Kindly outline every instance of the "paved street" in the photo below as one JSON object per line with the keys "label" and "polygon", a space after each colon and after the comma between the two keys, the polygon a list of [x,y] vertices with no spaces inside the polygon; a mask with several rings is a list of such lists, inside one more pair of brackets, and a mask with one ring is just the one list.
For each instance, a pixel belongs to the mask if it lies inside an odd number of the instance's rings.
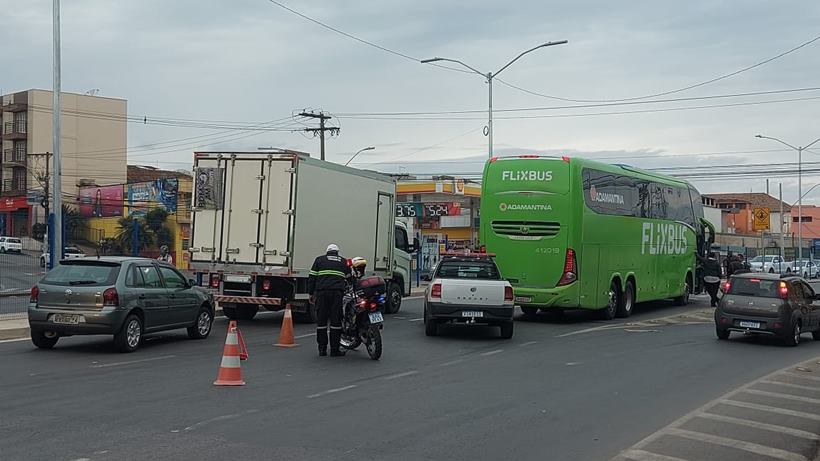
{"label": "paved street", "polygon": [[[513,340],[496,339],[496,330],[452,328],[442,337],[424,337],[420,300],[407,300],[400,314],[388,317],[384,332],[385,354],[379,363],[367,359],[364,350],[341,359],[317,358],[310,325],[296,325],[297,349],[273,348],[282,314],[264,314],[241,325],[251,356],[242,368],[245,388],[212,387],[221,356],[226,320],[218,319],[213,337],[201,342],[189,340],[183,331],[153,336],[137,353],[126,355],[113,352],[109,337],[62,338],[53,351],[36,351],[27,340],[0,344],[1,394],[0,445],[7,460],[241,459],[319,460],[323,459],[390,460],[437,459],[606,460],[714,399],[786,366],[820,356],[820,344],[807,337],[799,348],[784,348],[771,339],[737,336],[728,342],[716,341],[708,307],[701,298],[684,309],[665,304],[639,306],[629,322],[597,322],[580,315],[517,322]],[[782,434],[741,426],[732,436],[777,445]],[[720,458],[679,456],[683,459],[749,460],[749,451],[711,444]],[[805,405],[803,411],[818,411],[817,406]],[[743,419],[743,407],[731,415]]]}
{"label": "paved street", "polygon": [[0,253],[0,296],[4,293],[30,290],[31,286],[39,279],[43,272],[39,265],[39,256],[32,253],[14,254],[4,254]]}

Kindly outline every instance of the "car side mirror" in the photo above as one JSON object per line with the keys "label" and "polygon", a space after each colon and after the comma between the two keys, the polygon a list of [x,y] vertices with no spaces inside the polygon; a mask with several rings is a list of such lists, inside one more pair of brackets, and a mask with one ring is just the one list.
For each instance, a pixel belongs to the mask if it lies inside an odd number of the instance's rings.
{"label": "car side mirror", "polygon": [[414,238],[413,241],[412,245],[409,249],[409,253],[414,253],[420,250],[420,246],[421,246],[418,238]]}
{"label": "car side mirror", "polygon": [[188,279],[188,283],[189,287],[194,287],[198,285],[196,281],[197,280],[192,279]]}

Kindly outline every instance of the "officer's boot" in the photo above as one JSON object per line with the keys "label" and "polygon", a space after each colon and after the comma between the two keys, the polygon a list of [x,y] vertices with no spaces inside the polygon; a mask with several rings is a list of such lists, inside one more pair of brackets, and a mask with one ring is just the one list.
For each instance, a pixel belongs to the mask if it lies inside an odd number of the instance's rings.
{"label": "officer's boot", "polygon": [[330,353],[331,357],[340,357],[345,355],[345,351],[341,350],[340,346],[341,336],[341,329],[330,327]]}

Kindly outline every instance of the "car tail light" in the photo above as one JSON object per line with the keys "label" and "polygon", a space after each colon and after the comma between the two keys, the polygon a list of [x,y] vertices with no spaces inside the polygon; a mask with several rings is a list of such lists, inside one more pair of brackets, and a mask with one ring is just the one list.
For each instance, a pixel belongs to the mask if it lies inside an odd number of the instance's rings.
{"label": "car tail light", "polygon": [[272,286],[272,283],[270,279],[264,279],[262,282],[262,290],[266,292],[270,291]]}
{"label": "car tail light", "polygon": [[778,291],[779,297],[783,299],[787,299],[788,297],[789,290],[788,289],[787,283],[783,281],[781,281],[779,285]]}
{"label": "car tail light", "polygon": [[441,298],[442,288],[441,284],[440,283],[436,283],[432,285],[430,293],[430,298],[439,299]]}
{"label": "car tail light", "polygon": [[219,289],[220,279],[219,274],[211,274],[210,277],[210,287],[215,289]]}
{"label": "car tail light", "polygon": [[512,287],[508,286],[507,285],[504,289],[504,303],[507,304],[512,304],[514,301],[514,296]]}
{"label": "car tail light", "polygon": [[38,302],[39,292],[39,287],[36,285],[31,288],[30,295],[30,302],[32,303],[36,303]]}
{"label": "car tail light", "polygon": [[730,291],[731,287],[731,282],[729,281],[727,281],[724,286],[724,290],[727,294]]}
{"label": "car tail light", "polygon": [[572,248],[568,248],[566,251],[565,261],[563,273],[557,285],[559,286],[568,285],[576,281],[577,279],[577,266],[575,253]]}
{"label": "car tail light", "polygon": [[103,306],[119,306],[119,299],[117,290],[114,288],[107,288],[103,293]]}

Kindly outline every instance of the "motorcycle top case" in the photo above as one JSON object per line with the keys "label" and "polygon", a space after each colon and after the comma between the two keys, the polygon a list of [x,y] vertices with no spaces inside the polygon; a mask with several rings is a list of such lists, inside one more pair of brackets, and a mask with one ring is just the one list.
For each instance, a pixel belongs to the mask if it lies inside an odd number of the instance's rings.
{"label": "motorcycle top case", "polygon": [[355,286],[355,290],[359,295],[369,299],[373,299],[386,293],[386,285],[382,277],[374,276],[364,277],[357,280]]}

